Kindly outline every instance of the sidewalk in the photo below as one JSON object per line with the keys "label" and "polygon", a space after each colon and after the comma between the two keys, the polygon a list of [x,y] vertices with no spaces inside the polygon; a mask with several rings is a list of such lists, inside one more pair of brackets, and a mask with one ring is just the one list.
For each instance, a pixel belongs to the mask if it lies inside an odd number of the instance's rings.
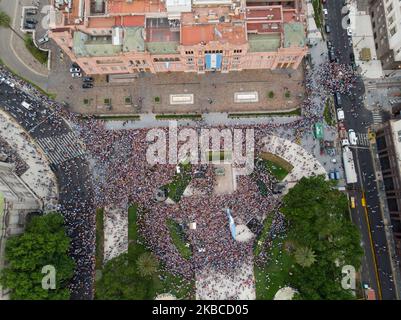
{"label": "sidewalk", "polygon": [[[30,53],[25,47],[24,41],[19,37],[9,28],[0,28],[0,39],[2,39],[2,44],[0,47],[0,56],[5,65],[9,67],[13,71],[17,73],[21,76],[41,87],[42,89],[46,90],[48,83],[48,74],[46,66],[42,66]],[[32,1],[24,0],[18,1],[0,1],[0,9],[5,12],[11,17],[13,29],[18,32],[20,36],[24,37],[24,34],[20,30],[20,18],[22,11],[22,7],[18,4],[20,3],[28,5],[32,5]]]}
{"label": "sidewalk", "polygon": [[12,148],[16,150],[20,157],[30,168],[25,173],[21,175],[21,179],[26,183],[39,199],[43,201],[44,209],[54,209],[57,202],[58,196],[57,181],[53,172],[52,172],[46,159],[41,153],[33,142],[28,138],[26,134],[5,111],[0,111],[0,136],[9,143]]}

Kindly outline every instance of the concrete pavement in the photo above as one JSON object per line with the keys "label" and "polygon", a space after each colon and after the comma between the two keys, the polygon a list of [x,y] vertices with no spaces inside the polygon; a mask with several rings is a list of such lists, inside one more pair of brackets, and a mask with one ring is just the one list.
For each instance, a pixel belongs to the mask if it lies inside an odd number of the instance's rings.
{"label": "concrete pavement", "polygon": [[[48,83],[48,74],[43,72],[44,69],[37,67],[38,62],[33,57],[25,48],[23,44],[23,40],[18,37],[10,28],[0,28],[0,39],[2,39],[2,44],[0,47],[0,57],[5,65],[22,77],[34,83],[43,89],[47,91]],[[13,29],[17,31],[23,38],[23,34],[19,32],[18,16],[21,9],[19,5],[19,1],[0,1],[0,10],[4,11],[11,17]],[[18,45],[18,49],[16,50],[15,45],[16,41],[21,42],[23,45]]]}

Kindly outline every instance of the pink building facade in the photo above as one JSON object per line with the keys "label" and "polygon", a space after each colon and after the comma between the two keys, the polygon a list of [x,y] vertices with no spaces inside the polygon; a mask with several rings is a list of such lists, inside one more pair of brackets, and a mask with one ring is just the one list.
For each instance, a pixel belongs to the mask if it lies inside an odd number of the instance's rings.
{"label": "pink building facade", "polygon": [[55,10],[51,12],[50,36],[65,53],[89,75],[105,74],[110,75],[130,75],[142,72],[195,72],[200,74],[210,71],[228,72],[249,69],[258,69],[297,68],[307,52],[305,25],[304,4],[302,0],[285,1],[235,0],[71,0],[69,4],[56,0],[51,0]]}

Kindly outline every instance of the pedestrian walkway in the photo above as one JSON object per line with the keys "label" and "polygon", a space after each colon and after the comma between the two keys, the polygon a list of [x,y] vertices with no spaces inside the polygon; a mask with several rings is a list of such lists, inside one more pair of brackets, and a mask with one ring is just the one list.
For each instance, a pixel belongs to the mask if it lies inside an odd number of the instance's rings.
{"label": "pedestrian walkway", "polygon": [[356,133],[357,137],[357,141],[358,145],[359,145],[363,146],[368,147],[370,144],[369,140],[368,135],[367,133]]}
{"label": "pedestrian walkway", "polygon": [[37,142],[40,146],[45,152],[48,156],[50,163],[54,165],[60,164],[68,160],[81,156],[85,155],[85,152],[82,147],[76,144],[77,138],[74,133],[70,132],[69,133],[53,137],[49,137],[38,139]]}
{"label": "pedestrian walkway", "polygon": [[206,268],[196,274],[196,300],[256,300],[255,281],[253,270],[253,262],[251,256],[248,261],[243,264],[234,274],[230,274],[219,272],[213,269]]}
{"label": "pedestrian walkway", "polygon": [[382,114],[381,114],[380,110],[375,110],[373,111],[372,112],[373,120],[373,124],[382,124],[383,122]]}

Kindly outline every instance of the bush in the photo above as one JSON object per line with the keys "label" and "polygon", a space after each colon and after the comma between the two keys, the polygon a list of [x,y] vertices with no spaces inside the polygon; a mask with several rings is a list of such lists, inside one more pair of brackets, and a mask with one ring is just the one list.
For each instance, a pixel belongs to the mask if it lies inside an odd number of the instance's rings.
{"label": "bush", "polygon": [[273,91],[269,91],[268,94],[268,96],[271,100],[274,96],[274,92]]}
{"label": "bush", "polygon": [[290,91],[287,90],[284,95],[286,99],[287,98],[290,98],[291,94],[290,95]]}
{"label": "bush", "polygon": [[37,48],[34,43],[31,35],[26,35],[25,38],[25,45],[27,49],[33,56],[33,57],[41,63],[44,64],[46,64],[48,59],[48,53]]}
{"label": "bush", "polygon": [[160,102],[160,97],[156,96],[154,99],[154,100],[156,103]]}

